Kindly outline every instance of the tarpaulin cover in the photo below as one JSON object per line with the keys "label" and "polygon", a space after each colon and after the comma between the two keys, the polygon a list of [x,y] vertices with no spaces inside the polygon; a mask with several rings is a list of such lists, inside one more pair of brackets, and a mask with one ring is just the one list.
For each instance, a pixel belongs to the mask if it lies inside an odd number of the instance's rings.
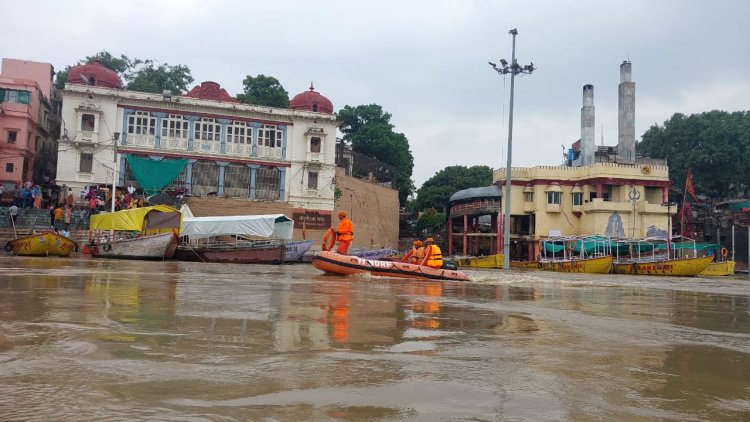
{"label": "tarpaulin cover", "polygon": [[181,173],[188,161],[187,159],[166,159],[158,161],[146,158],[142,158],[130,155],[126,155],[127,162],[134,176],[146,193],[150,195],[159,192],[176,178]]}
{"label": "tarpaulin cover", "polygon": [[137,231],[141,232],[148,229],[173,229],[178,231],[180,227],[181,214],[173,208],[163,205],[144,207],[100,214],[92,215],[90,219],[90,229],[95,230],[110,230]]}
{"label": "tarpaulin cover", "polygon": [[187,217],[183,218],[181,235],[196,239],[227,235],[259,236],[265,238],[284,239],[291,240],[293,230],[293,220],[282,214],[269,214],[264,215],[224,216],[200,217]]}

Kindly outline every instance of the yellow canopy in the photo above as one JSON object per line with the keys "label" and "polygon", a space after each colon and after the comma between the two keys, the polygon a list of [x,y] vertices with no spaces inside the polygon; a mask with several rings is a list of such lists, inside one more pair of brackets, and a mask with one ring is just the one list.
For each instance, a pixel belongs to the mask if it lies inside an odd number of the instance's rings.
{"label": "yellow canopy", "polygon": [[147,207],[128,209],[121,211],[92,215],[90,219],[90,230],[109,230],[138,231],[166,229],[175,230],[179,233],[182,220],[182,214],[177,210],[165,205],[156,205]]}

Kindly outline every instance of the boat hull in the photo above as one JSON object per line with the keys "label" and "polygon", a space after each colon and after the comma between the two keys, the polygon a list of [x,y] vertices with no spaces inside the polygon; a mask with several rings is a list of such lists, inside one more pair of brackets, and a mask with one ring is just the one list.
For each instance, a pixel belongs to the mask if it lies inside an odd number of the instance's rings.
{"label": "boat hull", "polygon": [[363,274],[369,274],[377,276],[418,279],[469,281],[469,277],[464,273],[459,271],[443,269],[438,269],[412,264],[389,261],[373,260],[347,255],[343,255],[330,251],[322,251],[314,256],[312,263],[318,269],[327,273],[342,275]]}
{"label": "boat hull", "polygon": [[96,242],[89,245],[89,249],[93,257],[102,258],[145,259],[169,259],[174,255],[177,248],[177,237],[172,233],[163,233],[154,235],[112,241]]}
{"label": "boat hull", "polygon": [[77,243],[70,239],[54,232],[45,232],[9,241],[6,247],[6,251],[11,252],[15,255],[22,256],[51,256],[68,257],[72,251],[77,248]]}
{"label": "boat hull", "polygon": [[305,253],[309,250],[312,245],[312,240],[306,240],[302,241],[297,241],[289,242],[285,243],[285,249],[284,262],[302,262],[302,258]]}
{"label": "boat hull", "polygon": [[714,262],[710,263],[708,267],[697,275],[702,276],[727,276],[734,275],[735,264],[736,262],[732,260],[720,262]]}
{"label": "boat hull", "polygon": [[613,263],[613,256],[606,256],[578,259],[571,259],[551,261],[540,261],[541,269],[548,271],[575,273],[600,274],[607,274],[611,271]]}
{"label": "boat hull", "polygon": [[613,272],[619,274],[670,276],[696,276],[706,269],[713,259],[710,255],[705,257],[664,260],[660,260],[648,262],[634,262],[614,263]]}
{"label": "boat hull", "polygon": [[504,262],[504,258],[503,254],[492,254],[494,255],[482,256],[475,256],[463,258],[455,258],[454,261],[459,267],[480,268],[503,268]]}
{"label": "boat hull", "polygon": [[184,261],[222,263],[249,264],[276,264],[284,261],[286,249],[284,245],[279,245],[256,247],[236,248],[226,247],[222,248],[194,247],[180,245],[175,254],[175,258]]}

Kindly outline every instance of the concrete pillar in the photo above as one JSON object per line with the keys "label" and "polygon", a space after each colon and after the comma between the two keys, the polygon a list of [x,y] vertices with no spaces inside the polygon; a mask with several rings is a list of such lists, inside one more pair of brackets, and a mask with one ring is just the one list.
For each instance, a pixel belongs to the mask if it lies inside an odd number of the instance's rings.
{"label": "concrete pillar", "polygon": [[161,139],[163,120],[167,115],[167,113],[161,112],[153,112],[150,114],[156,118],[155,138],[154,149],[161,149]]}
{"label": "concrete pillar", "polygon": [[226,166],[230,165],[229,164],[228,162],[216,162],[219,167],[219,174],[217,194],[218,197],[223,197],[224,195],[225,172]]}
{"label": "concrete pillar", "polygon": [[198,161],[195,159],[188,159],[188,163],[186,164],[186,168],[185,187],[186,193],[192,193],[192,174],[193,164]]}
{"label": "concrete pillar", "polygon": [[218,119],[216,120],[220,125],[220,154],[226,154],[227,135],[228,126],[231,120],[225,119]]}
{"label": "concrete pillar", "polygon": [[448,255],[453,255],[453,234],[452,236],[453,230],[453,225],[452,218],[448,218]]}
{"label": "concrete pillar", "polygon": [[467,240],[468,242],[468,216],[464,213],[463,220],[463,237],[462,241],[463,247],[463,251],[462,251],[464,256],[468,255]]}
{"label": "concrete pillar", "polygon": [[253,157],[257,157],[258,153],[258,146],[259,130],[262,125],[261,123],[254,122],[249,125],[252,127],[252,141],[251,156]]}
{"label": "concrete pillar", "polygon": [[635,162],[635,83],[631,81],[632,75],[632,69],[630,61],[624,61],[620,66],[620,83],[618,87],[618,162],[631,164]]}
{"label": "concrete pillar", "polygon": [[282,160],[286,160],[287,143],[287,126],[279,126],[280,131],[281,129],[282,139],[282,154],[281,158]]}
{"label": "concrete pillar", "polygon": [[188,151],[195,151],[194,145],[195,137],[195,122],[201,118],[197,116],[186,115],[182,117],[189,122],[188,137]]}
{"label": "concrete pillar", "polygon": [[599,198],[603,198],[603,187],[602,183],[597,183],[596,186],[596,197]]}
{"label": "concrete pillar", "polygon": [[257,169],[260,168],[260,165],[254,164],[250,164],[248,165],[250,172],[250,176],[249,199],[256,199],[257,195]]}
{"label": "concrete pillar", "polygon": [[593,85],[588,84],[583,86],[583,104],[581,110],[581,140],[580,165],[589,165],[594,163],[596,150],[595,139],[595,118],[594,95],[594,89]]}
{"label": "concrete pillar", "polygon": [[278,169],[280,173],[279,200],[283,201],[286,200],[285,195],[286,172],[286,168],[284,167],[278,167]]}

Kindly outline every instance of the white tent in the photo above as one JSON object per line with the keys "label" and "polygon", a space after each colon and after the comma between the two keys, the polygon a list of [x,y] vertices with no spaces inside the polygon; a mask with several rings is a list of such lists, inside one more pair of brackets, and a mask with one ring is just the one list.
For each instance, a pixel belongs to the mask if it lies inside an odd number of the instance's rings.
{"label": "white tent", "polygon": [[200,217],[183,217],[181,235],[194,239],[208,238],[213,236],[234,235],[257,236],[267,238],[292,240],[293,220],[282,214],[270,214],[264,215],[224,216]]}

